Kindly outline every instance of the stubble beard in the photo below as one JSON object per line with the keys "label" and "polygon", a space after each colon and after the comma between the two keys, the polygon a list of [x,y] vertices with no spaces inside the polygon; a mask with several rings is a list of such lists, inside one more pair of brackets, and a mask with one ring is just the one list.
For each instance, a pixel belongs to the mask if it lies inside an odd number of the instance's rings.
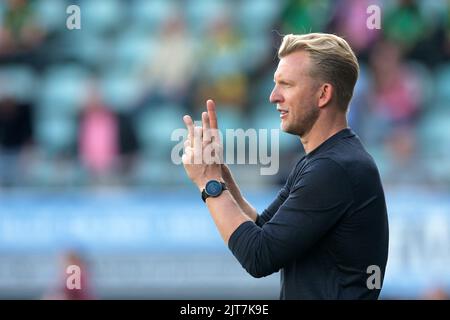
{"label": "stubble beard", "polygon": [[319,109],[315,107],[309,107],[300,117],[300,119],[297,119],[297,123],[292,124],[284,130],[283,131],[302,137],[308,134],[316,122],[319,116]]}

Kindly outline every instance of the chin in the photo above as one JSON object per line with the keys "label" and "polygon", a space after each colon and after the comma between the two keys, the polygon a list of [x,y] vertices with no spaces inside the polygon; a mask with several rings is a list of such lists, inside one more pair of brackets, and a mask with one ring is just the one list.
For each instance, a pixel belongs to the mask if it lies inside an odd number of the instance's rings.
{"label": "chin", "polygon": [[283,123],[280,127],[283,132],[294,135],[298,136],[302,136],[304,134],[303,130],[299,130],[298,128],[293,128],[287,125],[283,125]]}
{"label": "chin", "polygon": [[292,134],[296,134],[293,129],[294,128],[289,127],[287,124],[283,124],[283,122],[280,126],[281,131],[285,132],[286,133]]}

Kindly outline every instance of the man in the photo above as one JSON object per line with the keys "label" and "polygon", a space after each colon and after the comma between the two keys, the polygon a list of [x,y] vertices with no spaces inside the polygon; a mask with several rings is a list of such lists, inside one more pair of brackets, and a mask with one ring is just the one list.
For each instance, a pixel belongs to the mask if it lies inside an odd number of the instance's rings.
{"label": "man", "polygon": [[346,116],[348,107],[359,72],[357,59],[346,41],[334,35],[313,33],[304,35],[285,35],[279,51],[279,64],[274,76],[275,85],[270,97],[280,113],[282,130],[300,137],[306,153],[293,169],[285,184],[271,205],[260,215],[242,196],[227,166],[211,162],[195,164],[194,160],[204,149],[218,144],[217,138],[208,130],[217,128],[214,101],[207,100],[207,112],[202,113],[202,127],[195,127],[190,116],[183,117],[190,133],[185,143],[184,165],[188,175],[200,190],[215,223],[223,239],[243,267],[254,277],[263,277],[281,270],[281,299],[378,299],[387,261],[388,243],[388,225],[384,193],[376,165],[355,134],[347,125]]}

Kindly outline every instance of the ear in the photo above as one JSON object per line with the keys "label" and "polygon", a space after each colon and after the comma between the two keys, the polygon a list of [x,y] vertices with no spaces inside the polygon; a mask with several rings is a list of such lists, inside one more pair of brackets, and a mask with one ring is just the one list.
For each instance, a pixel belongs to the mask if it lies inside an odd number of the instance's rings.
{"label": "ear", "polygon": [[334,88],[332,84],[328,83],[324,83],[319,87],[318,92],[319,99],[318,100],[318,105],[320,108],[324,107],[330,103],[332,99],[334,91]]}

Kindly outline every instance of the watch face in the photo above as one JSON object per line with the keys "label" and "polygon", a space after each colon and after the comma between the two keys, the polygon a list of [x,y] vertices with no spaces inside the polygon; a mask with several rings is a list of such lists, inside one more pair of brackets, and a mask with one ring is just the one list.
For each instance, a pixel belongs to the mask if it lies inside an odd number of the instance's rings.
{"label": "watch face", "polygon": [[222,186],[220,182],[213,180],[207,183],[205,187],[205,190],[207,194],[214,197],[214,196],[218,196],[222,191]]}

